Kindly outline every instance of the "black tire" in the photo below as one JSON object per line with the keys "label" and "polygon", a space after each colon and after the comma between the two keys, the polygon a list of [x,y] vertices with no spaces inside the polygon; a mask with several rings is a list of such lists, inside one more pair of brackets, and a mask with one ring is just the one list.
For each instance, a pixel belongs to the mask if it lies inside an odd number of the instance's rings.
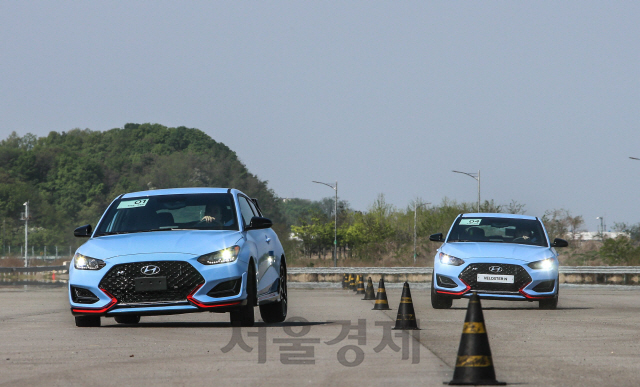
{"label": "black tire", "polygon": [[281,265],[279,283],[279,292],[281,300],[280,301],[262,305],[260,305],[260,315],[265,323],[277,323],[282,322],[286,319],[288,303],[287,284],[287,277],[286,268],[283,261]]}
{"label": "black tire", "polygon": [[125,316],[118,316],[114,318],[117,323],[122,324],[138,324],[140,321],[140,316],[136,315],[127,315]]}
{"label": "black tire", "polygon": [[253,326],[255,322],[254,309],[256,302],[256,280],[255,269],[252,262],[250,263],[247,278],[247,301],[246,305],[240,307],[238,310],[230,312],[230,321],[233,326],[249,327]]}
{"label": "black tire", "polygon": [[447,309],[451,308],[453,299],[449,297],[443,296],[436,293],[434,286],[435,276],[435,272],[432,277],[431,292],[431,304],[434,309]]}
{"label": "black tire", "polygon": [[100,327],[101,325],[101,321],[100,316],[75,316],[75,323],[77,327]]}
{"label": "black tire", "polygon": [[539,302],[539,309],[548,310],[553,310],[557,309],[558,302],[559,298],[559,278],[557,278],[556,283],[557,289],[556,293],[553,298],[541,300]]}

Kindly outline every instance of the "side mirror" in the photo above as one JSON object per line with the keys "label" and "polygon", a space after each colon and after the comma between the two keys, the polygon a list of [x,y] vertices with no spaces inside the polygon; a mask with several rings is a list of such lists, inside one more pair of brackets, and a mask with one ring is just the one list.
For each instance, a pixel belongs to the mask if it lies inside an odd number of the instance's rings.
{"label": "side mirror", "polygon": [[90,237],[92,233],[92,227],[90,224],[86,224],[88,225],[81,226],[75,229],[74,232],[74,236],[77,237]]}
{"label": "side mirror", "polygon": [[246,228],[246,230],[271,228],[272,226],[272,222],[270,219],[262,217],[258,217],[254,216],[251,220],[249,225]]}
{"label": "side mirror", "polygon": [[566,240],[558,238],[555,238],[552,244],[552,247],[566,247],[568,246],[568,242]]}
{"label": "side mirror", "polygon": [[429,239],[430,241],[441,242],[443,241],[443,234],[441,233],[436,233],[438,234],[433,234],[429,236]]}

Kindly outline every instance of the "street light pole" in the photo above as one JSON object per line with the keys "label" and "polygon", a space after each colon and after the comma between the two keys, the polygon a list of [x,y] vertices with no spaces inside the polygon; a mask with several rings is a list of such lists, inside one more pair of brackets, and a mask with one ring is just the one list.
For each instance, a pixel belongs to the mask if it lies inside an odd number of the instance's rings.
{"label": "street light pole", "polygon": [[417,204],[419,203],[415,202],[414,207],[414,246],[413,257],[414,265],[416,264],[417,256],[417,208],[425,205],[432,204],[430,203],[423,203],[419,205]]}
{"label": "street light pole", "polygon": [[473,179],[477,180],[478,190],[478,194],[477,211],[479,214],[480,210],[480,205],[481,201],[480,192],[480,171],[479,169],[477,173],[470,173],[453,170],[454,171],[451,172],[464,174],[473,178]]}
{"label": "street light pole", "polygon": [[315,181],[311,181],[314,183],[322,184],[327,186],[331,188],[335,191],[335,207],[334,211],[335,215],[334,226],[334,267],[337,267],[337,211],[338,205],[337,207],[338,201],[338,183],[336,180],[335,186],[329,185],[331,184]]}
{"label": "street light pole", "polygon": [[25,207],[24,219],[25,223],[25,250],[24,263],[24,267],[28,267],[28,229],[29,209],[29,201],[28,201],[23,204]]}

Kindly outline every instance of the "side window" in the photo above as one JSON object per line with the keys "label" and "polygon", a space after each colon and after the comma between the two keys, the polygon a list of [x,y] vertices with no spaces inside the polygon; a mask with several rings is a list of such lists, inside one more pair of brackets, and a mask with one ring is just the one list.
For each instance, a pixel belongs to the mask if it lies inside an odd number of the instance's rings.
{"label": "side window", "polygon": [[255,203],[251,200],[249,203],[252,209],[254,214],[257,214],[254,216],[262,216],[262,215],[255,205]]}
{"label": "side window", "polygon": [[247,199],[243,196],[238,196],[239,203],[241,212],[244,222],[245,226],[249,225],[250,222],[252,217],[255,216]]}

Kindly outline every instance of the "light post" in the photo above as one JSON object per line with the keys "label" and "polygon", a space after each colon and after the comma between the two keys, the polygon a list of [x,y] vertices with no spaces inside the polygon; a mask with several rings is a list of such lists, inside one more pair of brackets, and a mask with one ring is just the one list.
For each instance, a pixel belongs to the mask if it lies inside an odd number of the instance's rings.
{"label": "light post", "polygon": [[335,186],[329,185],[331,184],[315,181],[311,181],[314,183],[322,184],[327,186],[331,188],[335,191],[335,208],[334,213],[335,211],[334,233],[334,267],[337,267],[337,219],[338,197],[338,183],[336,180]]}
{"label": "light post", "polygon": [[28,201],[23,204],[25,206],[25,210],[23,219],[21,219],[25,221],[25,250],[24,263],[24,267],[28,267],[28,230],[29,208],[29,201]]}
{"label": "light post", "polygon": [[464,174],[471,177],[476,180],[477,180],[478,184],[478,196],[477,211],[479,214],[480,210],[480,170],[478,170],[477,174],[475,173],[470,173],[453,170],[452,172],[457,173]]}
{"label": "light post", "polygon": [[417,258],[417,208],[420,207],[427,205],[432,203],[425,203],[419,204],[415,201],[414,208],[414,246],[413,256],[414,266],[415,266]]}
{"label": "light post", "polygon": [[604,230],[605,232],[604,225],[604,217],[597,217],[596,219],[598,220],[599,218],[600,222],[601,237],[601,241],[604,241]]}

